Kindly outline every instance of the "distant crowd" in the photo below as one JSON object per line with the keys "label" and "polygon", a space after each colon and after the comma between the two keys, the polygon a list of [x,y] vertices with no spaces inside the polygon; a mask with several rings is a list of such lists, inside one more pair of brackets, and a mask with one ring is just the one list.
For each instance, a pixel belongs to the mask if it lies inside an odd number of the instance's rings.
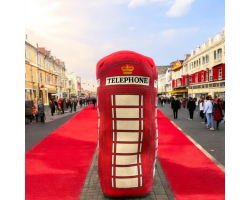
{"label": "distant crowd", "polygon": [[[219,123],[225,123],[225,101],[221,98],[216,97],[215,95],[213,99],[211,95],[205,97],[203,94],[197,102],[197,98],[193,98],[189,97],[188,99],[184,98],[183,99],[179,99],[176,97],[161,97],[160,96],[159,101],[162,107],[166,103],[170,104],[171,108],[173,109],[173,113],[174,119],[177,119],[178,115],[178,111],[181,107],[182,104],[183,108],[187,107],[187,108],[189,112],[189,120],[193,120],[194,111],[196,111],[195,114],[196,119],[198,114],[197,108],[198,108],[200,116],[202,120],[202,123],[206,124],[206,128],[209,128],[210,130],[219,129]],[[216,121],[216,126],[214,125],[214,121]]]}
{"label": "distant crowd", "polygon": [[[96,100],[97,99],[93,97],[89,97],[84,99],[82,98],[81,97],[79,101],[75,98],[65,99],[67,98],[59,98],[58,100],[52,99],[54,100],[51,99],[49,103],[49,107],[51,112],[51,116],[53,116],[55,114],[64,114],[64,112],[65,110],[71,112],[73,111],[76,112],[76,109],[77,105],[81,105],[79,106],[82,107],[82,105],[88,105],[93,104],[93,109],[95,108]],[[45,108],[42,99],[40,98],[39,100],[35,99],[33,102],[33,108],[32,106],[33,112],[33,116],[31,116],[29,117],[30,121],[30,124],[32,124],[32,119],[34,119],[35,118],[38,123],[39,116],[42,124],[45,124],[45,118],[46,120],[45,113]]]}

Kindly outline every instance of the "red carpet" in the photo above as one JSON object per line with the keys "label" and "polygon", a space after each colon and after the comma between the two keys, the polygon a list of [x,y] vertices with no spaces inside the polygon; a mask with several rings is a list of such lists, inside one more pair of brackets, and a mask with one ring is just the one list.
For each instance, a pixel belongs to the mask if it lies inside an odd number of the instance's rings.
{"label": "red carpet", "polygon": [[89,169],[97,144],[97,134],[98,122],[97,109],[93,110],[92,105],[90,105],[77,114],[66,123],[52,133],[25,154],[25,188],[26,200],[36,200],[40,199],[47,200],[78,200],[80,196],[81,190]]}
{"label": "red carpet", "polygon": [[194,145],[178,128],[174,126],[171,122],[162,112],[158,110],[159,145],[158,156],[164,172],[168,180],[176,200],[220,200],[225,199],[225,173],[219,168]]}

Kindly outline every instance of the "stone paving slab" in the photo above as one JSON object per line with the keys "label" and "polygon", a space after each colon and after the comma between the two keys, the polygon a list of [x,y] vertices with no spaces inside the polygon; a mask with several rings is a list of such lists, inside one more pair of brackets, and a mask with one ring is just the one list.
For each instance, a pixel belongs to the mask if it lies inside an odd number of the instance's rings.
{"label": "stone paving slab", "polygon": [[[96,150],[89,170],[84,184],[81,192],[79,200],[87,200],[91,199],[96,200],[110,200],[113,198],[106,198],[103,193],[99,182],[98,167],[98,150]],[[157,158],[156,167],[154,181],[153,185],[152,190],[146,197],[142,198],[129,198],[127,199],[140,200],[175,200],[175,198],[170,187],[168,182],[166,179],[163,171],[159,161]]]}

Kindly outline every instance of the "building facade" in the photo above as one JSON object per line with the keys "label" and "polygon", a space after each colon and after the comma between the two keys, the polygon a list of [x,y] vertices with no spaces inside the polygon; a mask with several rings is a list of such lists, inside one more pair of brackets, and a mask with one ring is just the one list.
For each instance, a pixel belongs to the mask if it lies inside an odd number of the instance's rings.
{"label": "building facade", "polygon": [[204,42],[200,48],[198,45],[195,51],[192,50],[189,59],[186,60],[185,63],[188,67],[189,86],[188,93],[189,96],[199,99],[201,95],[211,95],[212,97],[216,95],[225,99],[225,27],[221,33],[216,34],[215,38],[209,38],[205,44]]}
{"label": "building facade", "polygon": [[50,51],[48,51],[43,47],[38,47],[39,44],[33,45],[27,40],[27,36],[26,34],[25,45],[25,99],[35,100],[36,99],[41,98],[44,104],[45,105],[49,105],[49,101],[54,99],[63,97],[63,92],[68,92],[68,88],[66,87],[65,80],[65,73],[66,69],[65,67],[65,63],[55,58],[57,57],[52,56]]}

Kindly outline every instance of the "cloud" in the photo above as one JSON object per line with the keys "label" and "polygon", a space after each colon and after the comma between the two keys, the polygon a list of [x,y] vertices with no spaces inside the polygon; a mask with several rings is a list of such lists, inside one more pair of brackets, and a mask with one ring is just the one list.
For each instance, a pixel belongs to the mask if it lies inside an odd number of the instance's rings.
{"label": "cloud", "polygon": [[128,30],[131,31],[135,30],[135,27],[129,27]]}
{"label": "cloud", "polygon": [[191,7],[191,4],[195,1],[193,0],[175,0],[174,4],[171,7],[166,13],[166,16],[171,17],[178,17],[182,16],[186,14],[190,11]]}
{"label": "cloud", "polygon": [[168,2],[173,0],[130,0],[128,6],[129,7],[143,6],[143,5],[156,2]]}

